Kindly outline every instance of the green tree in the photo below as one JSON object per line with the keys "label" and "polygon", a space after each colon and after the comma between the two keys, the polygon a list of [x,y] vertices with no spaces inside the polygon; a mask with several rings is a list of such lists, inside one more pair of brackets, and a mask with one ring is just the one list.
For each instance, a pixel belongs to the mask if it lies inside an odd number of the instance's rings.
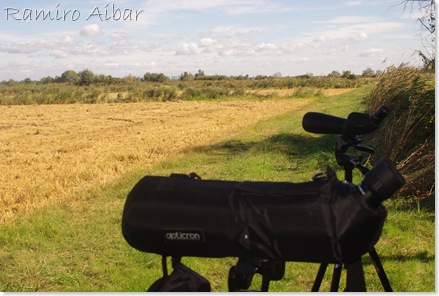
{"label": "green tree", "polygon": [[354,74],[349,70],[345,70],[342,72],[342,76],[340,77],[344,78],[349,79],[354,79],[356,78],[355,74]]}
{"label": "green tree", "polygon": [[80,80],[79,79],[78,73],[72,70],[68,70],[63,73],[62,74],[60,78],[60,82],[71,83],[76,83]]}
{"label": "green tree", "polygon": [[180,75],[180,80],[183,81],[193,80],[194,78],[194,76],[192,74],[185,71],[185,72]]}
{"label": "green tree", "polygon": [[95,82],[105,84],[111,84],[113,82],[113,78],[109,75],[100,74],[95,76]]}
{"label": "green tree", "polygon": [[197,73],[196,73],[194,77],[197,79],[198,77],[198,79],[202,79],[206,76],[203,70],[199,69]]}
{"label": "green tree", "polygon": [[51,83],[55,82],[55,79],[53,77],[49,76],[45,77],[44,77],[40,79],[40,83],[45,84]]}
{"label": "green tree", "polygon": [[143,80],[149,82],[154,82],[163,83],[169,80],[169,79],[165,74],[161,73],[152,73],[148,72],[144,74]]}
{"label": "green tree", "polygon": [[363,77],[375,77],[376,74],[375,71],[370,68],[368,68],[364,70],[362,74]]}
{"label": "green tree", "polygon": [[77,83],[80,85],[89,85],[95,82],[95,74],[91,71],[87,69],[78,73],[79,79]]}
{"label": "green tree", "polygon": [[137,80],[136,77],[131,74],[129,74],[122,79],[124,81],[122,82],[129,83],[133,83]]}
{"label": "green tree", "polygon": [[13,79],[9,79],[5,84],[11,86],[16,85],[18,82]]}
{"label": "green tree", "polygon": [[340,72],[333,70],[335,71],[332,71],[329,75],[328,73],[328,77],[332,77],[337,78],[341,77],[341,76]]}

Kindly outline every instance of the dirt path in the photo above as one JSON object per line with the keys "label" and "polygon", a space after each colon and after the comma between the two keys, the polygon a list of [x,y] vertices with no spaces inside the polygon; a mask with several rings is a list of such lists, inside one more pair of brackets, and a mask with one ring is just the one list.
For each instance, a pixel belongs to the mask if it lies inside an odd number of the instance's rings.
{"label": "dirt path", "polygon": [[187,147],[209,144],[222,138],[232,136],[243,128],[265,118],[292,110],[306,104],[306,100],[271,100],[267,101],[180,102],[96,105],[45,105],[0,107],[0,199],[0,223],[10,219],[18,212],[31,210],[52,201],[65,201],[77,197],[78,192],[106,184],[122,174],[138,167],[148,167],[177,153]]}

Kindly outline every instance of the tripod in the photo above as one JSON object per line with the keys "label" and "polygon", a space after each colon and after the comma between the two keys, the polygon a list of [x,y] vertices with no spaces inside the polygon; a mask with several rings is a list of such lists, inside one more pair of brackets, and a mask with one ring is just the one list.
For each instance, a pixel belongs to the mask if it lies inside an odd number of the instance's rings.
{"label": "tripod", "polygon": [[[359,151],[371,154],[375,152],[374,148],[362,145],[362,141],[358,135],[356,136],[341,136],[335,145],[335,156],[338,164],[343,166],[345,174],[345,180],[351,184],[353,177],[352,172],[356,167],[364,176],[369,170],[361,164],[363,161],[363,156],[346,155],[347,150],[352,147]],[[345,266],[347,270],[346,292],[366,292],[366,286],[364,276],[363,265],[361,257]],[[382,285],[386,292],[391,292],[393,291],[390,284],[379,257],[374,247],[372,247],[368,252],[371,258]],[[333,274],[330,291],[333,292],[337,292],[339,288],[339,284],[342,270],[342,263],[336,263],[334,266]],[[318,292],[325,273],[329,263],[322,263],[317,274],[314,284],[312,288],[312,292]]]}

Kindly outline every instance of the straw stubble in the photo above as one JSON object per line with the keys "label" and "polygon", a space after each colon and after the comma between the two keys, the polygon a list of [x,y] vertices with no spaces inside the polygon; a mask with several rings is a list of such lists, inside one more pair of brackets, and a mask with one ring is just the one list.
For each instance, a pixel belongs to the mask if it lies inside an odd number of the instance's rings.
{"label": "straw stubble", "polygon": [[307,100],[268,100],[264,101],[227,101],[211,102],[205,101],[183,102],[84,105],[86,104],[63,105],[1,106],[0,133],[0,222],[4,222],[12,218],[19,212],[29,211],[52,202],[65,202],[80,198],[80,193],[103,185],[136,168],[147,168],[177,153],[185,148],[212,143],[222,138],[232,136],[242,129],[262,119],[293,110],[307,103]]}

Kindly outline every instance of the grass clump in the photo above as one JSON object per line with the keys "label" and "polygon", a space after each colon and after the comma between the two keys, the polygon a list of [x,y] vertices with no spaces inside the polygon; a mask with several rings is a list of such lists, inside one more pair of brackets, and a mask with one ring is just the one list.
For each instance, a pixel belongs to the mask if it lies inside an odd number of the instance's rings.
{"label": "grass clump", "polygon": [[434,74],[425,72],[411,67],[390,67],[379,79],[376,86],[366,100],[370,113],[374,112],[381,106],[386,106],[391,110],[390,115],[386,118],[378,132],[374,133],[372,141],[379,149],[377,155],[384,156],[396,162],[398,168],[406,179],[407,183],[402,190],[402,194],[406,197],[406,201],[412,201],[415,196],[415,202],[426,201],[429,205],[433,205],[435,158],[435,93]]}

